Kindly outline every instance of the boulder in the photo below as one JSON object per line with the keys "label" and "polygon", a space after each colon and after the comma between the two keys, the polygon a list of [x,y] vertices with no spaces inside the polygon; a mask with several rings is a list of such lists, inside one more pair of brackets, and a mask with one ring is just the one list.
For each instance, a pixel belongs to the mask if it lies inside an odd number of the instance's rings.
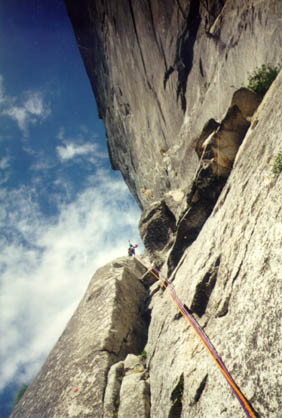
{"label": "boulder", "polygon": [[221,176],[228,176],[231,170],[237,152],[250,125],[250,123],[243,116],[238,106],[234,105],[228,109],[227,113],[217,130],[208,137],[202,145],[203,151],[203,158],[205,159],[207,154],[211,154],[213,159],[211,167],[214,175]]}
{"label": "boulder", "polygon": [[120,402],[118,410],[118,417],[123,418],[127,418],[130,416],[134,416],[142,418],[150,418],[150,385],[148,381],[148,374],[144,366],[144,362],[140,356],[128,355],[124,362],[125,375],[122,381],[120,393]]}
{"label": "boulder", "polygon": [[200,160],[206,160],[211,161],[211,167],[214,175],[227,177],[231,171],[234,159],[240,146],[251,123],[251,119],[260,103],[261,99],[257,94],[246,88],[241,88],[234,93],[231,102],[231,104],[223,120],[219,123],[211,119],[206,123],[200,136],[195,141],[195,149]]}
{"label": "boulder", "polygon": [[143,357],[129,354],[124,361],[122,361],[112,366],[108,374],[108,378],[104,401],[104,418],[110,418],[114,417],[125,418],[135,416],[142,418],[150,418],[150,386],[148,380],[148,373],[146,370],[145,361]]}
{"label": "boulder", "polygon": [[146,250],[151,259],[159,266],[163,264],[165,255],[167,251],[173,243],[174,235],[176,228],[176,221],[174,216],[166,204],[164,200],[156,202],[149,207],[142,213],[139,223],[139,231]]}
{"label": "boulder", "polygon": [[235,104],[239,108],[242,114],[242,116],[250,122],[251,122],[253,116],[258,107],[262,100],[260,96],[259,96],[255,93],[247,88],[241,87],[243,88],[237,89],[233,95],[230,107],[234,106]]}

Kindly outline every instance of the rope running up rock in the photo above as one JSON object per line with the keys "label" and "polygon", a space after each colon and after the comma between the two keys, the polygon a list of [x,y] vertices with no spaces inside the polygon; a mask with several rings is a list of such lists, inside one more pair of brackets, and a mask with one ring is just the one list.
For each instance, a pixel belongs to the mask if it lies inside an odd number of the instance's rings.
{"label": "rope running up rock", "polygon": [[161,283],[162,285],[167,291],[172,300],[186,320],[192,327],[196,334],[211,356],[227,381],[242,407],[248,418],[258,418],[258,416],[254,413],[253,409],[233,379],[222,360],[216,351],[214,347],[207,336],[191,313],[187,310],[178,297],[176,293],[175,288],[173,284],[169,279],[165,278],[161,278],[160,273],[155,267],[148,268],[139,257],[135,255],[135,259],[146,268],[147,271],[152,273]]}

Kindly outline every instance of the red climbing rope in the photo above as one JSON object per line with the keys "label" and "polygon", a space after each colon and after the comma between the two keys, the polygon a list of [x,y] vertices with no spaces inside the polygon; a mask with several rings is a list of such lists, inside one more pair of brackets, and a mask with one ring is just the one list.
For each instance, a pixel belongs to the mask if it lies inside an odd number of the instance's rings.
{"label": "red climbing rope", "polygon": [[251,406],[233,379],[222,360],[216,351],[214,347],[207,336],[191,313],[187,310],[178,297],[176,293],[175,288],[172,282],[167,278],[161,278],[160,273],[155,267],[149,268],[145,265],[141,259],[135,255],[135,257],[138,261],[141,264],[159,280],[168,292],[171,298],[176,305],[178,309],[187,321],[192,327],[196,334],[199,338],[209,353],[224,376],[238,400],[248,418],[257,418],[257,415],[253,411]]}

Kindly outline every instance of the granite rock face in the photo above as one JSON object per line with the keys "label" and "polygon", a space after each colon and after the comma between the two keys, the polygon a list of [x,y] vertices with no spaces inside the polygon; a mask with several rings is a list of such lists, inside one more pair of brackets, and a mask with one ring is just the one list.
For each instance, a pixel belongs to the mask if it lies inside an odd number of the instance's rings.
{"label": "granite rock face", "polygon": [[146,291],[139,278],[144,272],[144,268],[133,259],[125,257],[116,260],[98,270],[93,277],[85,295],[62,335],[55,346],[38,375],[29,387],[21,401],[13,411],[12,417],[24,418],[103,417],[103,401],[108,372],[111,366],[126,357],[128,353],[140,354],[147,340],[147,327],[145,321],[142,317],[142,310]]}
{"label": "granite rock face", "polygon": [[281,26],[282,5],[280,0],[177,0],[139,0],[101,1],[83,0],[79,1],[65,0],[85,65],[95,94],[100,115],[106,125],[109,152],[113,168],[120,170],[133,195],[141,207],[145,208],[172,190],[185,189],[198,164],[193,148],[193,138],[198,137],[208,119],[222,120],[234,91],[247,84],[248,77],[256,67],[266,63],[274,64],[280,62],[282,41]]}
{"label": "granite rock face", "polygon": [[104,401],[104,418],[111,418],[117,416],[121,418],[126,418],[130,416],[137,416],[141,418],[150,418],[150,386],[148,382],[148,374],[144,365],[145,362],[142,356],[137,356],[133,354],[129,354],[124,361],[114,364],[111,368],[108,374],[108,379]]}
{"label": "granite rock face", "polygon": [[[255,118],[237,155],[233,169],[212,213],[194,242],[185,252],[171,278],[183,303],[190,307],[226,364],[233,377],[260,417],[279,418],[281,413],[281,387],[280,358],[282,336],[281,321],[281,304],[282,192],[282,175],[273,176],[272,167],[275,156],[281,150],[282,118],[281,98],[282,90],[282,71],[255,114]],[[244,413],[213,361],[170,300],[168,296],[159,291],[153,294],[150,307],[152,317],[146,349],[148,356],[147,364],[150,371],[151,399],[151,417],[175,416],[188,418],[213,417],[245,417]],[[183,391],[177,415],[173,415],[174,407],[173,394],[183,378]]]}
{"label": "granite rock face", "polygon": [[141,418],[150,418],[150,386],[148,382],[148,374],[141,358],[129,353],[124,362],[124,376],[121,385],[119,397],[120,400],[118,410],[117,408],[118,417],[122,418],[126,418],[129,416],[137,416]]}
{"label": "granite rock face", "polygon": [[231,102],[226,114],[221,122],[211,119],[206,123],[200,136],[195,139],[195,149],[200,160],[189,190],[187,189],[185,195],[184,190],[172,191],[165,194],[162,200],[155,202],[143,211],[139,224],[140,234],[146,249],[152,260],[158,266],[162,266],[170,249],[168,260],[168,275],[176,267],[184,251],[197,237],[206,220],[211,213],[231,171],[236,155],[250,125],[254,114],[261,101],[260,97],[246,88],[241,88],[234,93]]}
{"label": "granite rock face", "polygon": [[108,418],[112,417],[161,418],[243,418],[245,414],[208,352],[176,308],[156,275],[149,272],[153,264],[161,270],[160,277],[169,276],[180,299],[189,308],[212,342],[231,374],[259,417],[280,418],[282,394],[281,368],[282,334],[281,323],[282,173],[274,175],[271,168],[282,144],[282,70],[262,101],[245,88],[249,74],[259,65],[280,63],[282,39],[282,2],[278,0],[239,0],[115,1],[65,0],[87,71],[95,93],[100,115],[106,123],[109,149],[113,167],[121,171],[133,195],[144,210],[138,226],[147,252],[139,258],[123,257],[98,270],[76,312],[39,373],[13,412],[12,417],[23,418]]}

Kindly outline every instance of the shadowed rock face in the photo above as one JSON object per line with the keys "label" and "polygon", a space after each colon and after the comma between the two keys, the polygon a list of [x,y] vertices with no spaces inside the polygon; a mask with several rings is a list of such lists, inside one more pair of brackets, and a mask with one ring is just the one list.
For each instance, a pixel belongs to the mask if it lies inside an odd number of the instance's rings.
{"label": "shadowed rock face", "polygon": [[199,158],[200,159],[201,159],[203,152],[203,145],[205,142],[210,136],[210,135],[214,133],[220,125],[220,124],[213,119],[209,119],[204,126],[204,127],[199,137],[194,140],[195,144],[195,150]]}
{"label": "shadowed rock face", "polygon": [[139,224],[140,235],[144,243],[146,249],[150,255],[151,259],[160,267],[164,263],[163,255],[165,254],[172,244],[174,239],[174,234],[176,230],[176,218],[166,205],[165,201],[160,202],[157,202],[150,206],[147,210],[143,211]]}
{"label": "shadowed rock face", "polygon": [[[250,125],[251,119],[261,100],[256,94],[246,88],[242,88],[234,93],[230,106],[223,120],[219,123],[212,118],[206,123],[201,134],[195,141],[195,148],[200,160],[190,190],[185,194],[186,202],[178,202],[178,209],[173,198],[176,194],[170,193],[171,197],[169,200],[169,194],[165,194],[162,201],[153,204],[142,214],[139,226],[141,236],[144,242],[145,247],[152,259],[158,266],[162,265],[170,248],[168,259],[168,274],[170,275],[178,263],[185,250],[195,241],[205,222],[211,213],[231,171],[236,155]],[[182,212],[179,216],[179,207],[182,207]],[[181,199],[184,200],[184,192]],[[171,206],[170,211],[167,205]]]}
{"label": "shadowed rock face", "polygon": [[146,208],[172,190],[185,189],[195,173],[198,163],[192,139],[199,135],[207,119],[222,120],[234,91],[247,84],[249,74],[263,63],[279,63],[282,35],[278,28],[282,5],[280,1],[204,0],[122,0],[118,1],[110,0],[82,0],[78,2],[65,0],[90,81],[94,91],[100,115],[106,125],[109,153],[113,168],[120,170],[133,195],[140,206]]}
{"label": "shadowed rock face", "polygon": [[171,182],[164,156],[175,143],[175,139],[182,125],[186,108],[188,78],[193,65],[194,47],[199,31],[203,31],[207,18],[212,23],[226,2],[222,0],[209,1],[209,14],[200,0],[181,0],[173,2],[169,0],[141,1],[123,0],[119,1],[85,0],[78,2],[66,0],[67,9],[74,27],[80,49],[96,98],[100,116],[105,122],[107,132],[109,153],[113,168],[120,170],[132,193],[141,207],[146,207],[171,189]]}
{"label": "shadowed rock face", "polygon": [[[104,119],[107,132],[109,153],[113,168],[120,170],[138,203],[143,206],[147,198],[141,194],[141,189],[151,189],[151,175],[156,164],[160,165],[162,158],[161,152],[169,148],[170,138],[178,132],[184,116],[178,96],[179,74],[177,69],[164,86],[165,77],[169,68],[174,66],[177,44],[182,38],[182,33],[190,7],[190,2],[139,1],[126,0],[114,1],[101,1],[83,0],[79,2],[65,1],[73,24],[80,48],[96,98],[100,116]],[[160,175],[153,183],[153,195],[159,189],[166,190],[168,186],[164,168],[160,166]],[[140,159],[141,152],[148,162],[144,165]],[[152,147],[153,142],[155,146],[152,154]],[[189,35],[188,27],[185,35]],[[150,173],[145,174],[149,168]],[[189,52],[187,47],[184,52]]]}

